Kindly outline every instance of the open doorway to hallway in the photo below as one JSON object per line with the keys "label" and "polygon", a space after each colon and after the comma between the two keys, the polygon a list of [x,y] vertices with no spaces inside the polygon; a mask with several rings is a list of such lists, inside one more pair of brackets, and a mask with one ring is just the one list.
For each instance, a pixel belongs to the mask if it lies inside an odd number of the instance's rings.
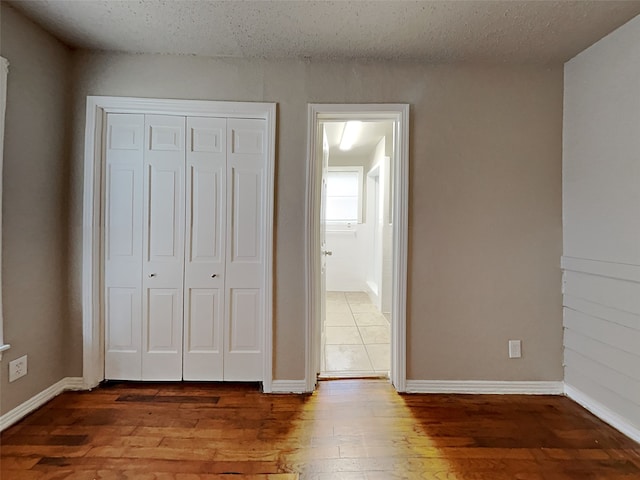
{"label": "open doorway to hallway", "polygon": [[[325,211],[331,208],[326,194],[329,171],[330,143],[325,126],[334,123],[340,137],[341,144],[348,122],[360,122],[359,128],[371,123],[390,123],[392,133],[381,135],[374,145],[390,160],[375,171],[371,162],[362,165],[362,174],[358,174],[358,200],[355,214],[341,218],[343,230],[349,230],[347,223],[356,228],[371,227],[374,231],[366,248],[359,248],[358,253],[383,249],[384,228],[373,229],[373,224],[384,225],[384,214],[388,216],[389,235],[391,239],[391,255],[390,332],[390,356],[388,369],[390,381],[399,392],[406,390],[406,330],[409,160],[409,116],[410,108],[408,104],[370,104],[308,104],[307,198],[307,219],[305,259],[307,294],[305,381],[305,390],[313,391],[327,364],[323,358],[327,341],[326,322],[327,304],[327,259],[339,258],[327,246],[327,223]],[[348,309],[355,313],[347,300],[347,292],[366,293],[371,303],[384,313],[384,262],[373,262],[371,253],[363,262],[366,268],[364,286],[342,290]],[[388,184],[389,205],[382,204],[380,187]],[[336,195],[335,203],[354,203],[353,195]],[[367,223],[367,214],[383,220]],[[375,191],[378,185],[378,202],[374,194],[367,195],[366,190]],[[384,177],[384,165],[388,165],[388,177]],[[383,135],[385,139],[384,149],[380,144]],[[354,315],[355,328],[361,333]],[[366,205],[367,201],[373,202],[371,208]],[[336,168],[346,165],[332,165]]]}
{"label": "open doorway to hallway", "polygon": [[394,122],[390,120],[380,121],[364,121],[346,118],[342,121],[322,121],[323,151],[321,227],[323,287],[322,292],[321,377],[388,377],[390,372],[391,350],[393,247],[393,208],[392,181],[394,146]]}

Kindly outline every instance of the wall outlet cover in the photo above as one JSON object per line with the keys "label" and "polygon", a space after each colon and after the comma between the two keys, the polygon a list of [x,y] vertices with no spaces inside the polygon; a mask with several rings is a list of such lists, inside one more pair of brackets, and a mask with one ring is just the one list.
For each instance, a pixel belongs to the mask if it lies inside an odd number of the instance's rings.
{"label": "wall outlet cover", "polygon": [[12,382],[26,375],[27,373],[27,355],[23,356],[10,362],[9,363],[9,382]]}

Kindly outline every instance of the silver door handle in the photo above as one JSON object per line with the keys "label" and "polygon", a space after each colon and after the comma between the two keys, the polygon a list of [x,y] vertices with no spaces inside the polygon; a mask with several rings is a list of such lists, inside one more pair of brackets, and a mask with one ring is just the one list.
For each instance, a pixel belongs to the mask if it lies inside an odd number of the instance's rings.
{"label": "silver door handle", "polygon": [[152,278],[156,276],[156,273],[151,273],[147,276],[150,278]]}
{"label": "silver door handle", "polygon": [[322,254],[326,256],[332,256],[332,251],[323,251]]}

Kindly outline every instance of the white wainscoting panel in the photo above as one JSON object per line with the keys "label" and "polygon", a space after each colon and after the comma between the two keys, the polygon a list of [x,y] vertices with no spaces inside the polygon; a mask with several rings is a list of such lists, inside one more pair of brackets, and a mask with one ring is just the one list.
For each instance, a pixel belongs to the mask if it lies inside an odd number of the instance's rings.
{"label": "white wainscoting panel", "polygon": [[617,413],[569,384],[565,384],[566,395],[577,403],[581,405],[595,415],[635,441],[640,442],[640,429],[628,423],[627,419],[622,417]]}
{"label": "white wainscoting panel", "polygon": [[564,257],[562,261],[564,272],[564,297],[563,301],[565,381],[568,395],[596,415],[624,433],[637,440],[640,432],[640,266]]}

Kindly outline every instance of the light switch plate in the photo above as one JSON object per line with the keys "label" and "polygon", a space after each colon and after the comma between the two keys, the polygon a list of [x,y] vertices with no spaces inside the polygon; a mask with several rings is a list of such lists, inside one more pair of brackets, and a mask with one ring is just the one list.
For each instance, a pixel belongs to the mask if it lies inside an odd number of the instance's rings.
{"label": "light switch plate", "polygon": [[509,358],[521,358],[521,341],[519,340],[509,340]]}

